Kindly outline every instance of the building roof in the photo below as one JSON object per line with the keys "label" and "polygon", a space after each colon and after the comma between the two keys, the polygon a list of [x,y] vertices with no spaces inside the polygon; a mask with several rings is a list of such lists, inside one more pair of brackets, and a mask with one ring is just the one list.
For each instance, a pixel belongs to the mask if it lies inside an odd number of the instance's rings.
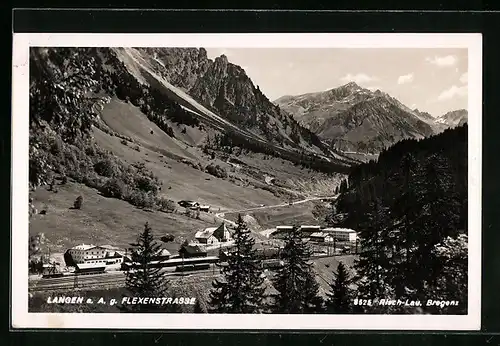
{"label": "building roof", "polygon": [[330,235],[327,234],[322,232],[315,232],[311,234],[310,233],[310,237],[323,238],[324,238]]}
{"label": "building roof", "polygon": [[300,228],[309,228],[320,229],[321,227],[322,226],[314,225],[301,225]]}
{"label": "building roof", "polygon": [[76,263],[76,266],[79,268],[77,269],[82,269],[99,268],[105,268],[106,266],[105,264],[101,263]]}
{"label": "building roof", "polygon": [[90,244],[91,245],[87,244],[83,244],[75,246],[71,249],[80,250],[87,250],[97,247],[97,246]]}
{"label": "building roof", "polygon": [[324,231],[322,232],[336,232],[351,233],[355,233],[357,232],[351,229],[343,228],[326,228],[322,230]]}
{"label": "building roof", "polygon": [[102,246],[98,246],[98,247],[110,250],[119,250],[119,248],[111,245],[100,245]]}
{"label": "building roof", "polygon": [[204,229],[206,230],[196,232],[195,237],[196,238],[208,239],[209,237],[213,235],[213,234],[217,228],[218,227],[212,227],[208,228]]}
{"label": "building roof", "polygon": [[124,257],[123,255],[118,252],[114,251],[116,252],[110,253],[108,253],[106,257],[105,258],[105,259],[118,258]]}
{"label": "building roof", "polygon": [[224,238],[227,233],[229,233],[229,231],[225,223],[223,223],[218,227],[217,227],[213,234],[213,235],[219,239]]}
{"label": "building roof", "polygon": [[293,229],[293,226],[276,226],[276,229]]}
{"label": "building roof", "polygon": [[180,249],[183,250],[190,254],[205,253],[206,253],[205,249],[199,245],[189,244],[190,245],[185,245]]}
{"label": "building roof", "polygon": [[227,231],[228,233],[229,231],[226,226],[223,222],[220,226],[216,227],[209,227],[202,231],[198,231],[195,235],[195,238],[200,239],[207,239],[211,237],[212,235],[218,238],[223,238]]}
{"label": "building roof", "polygon": [[167,257],[165,256],[169,256],[172,254],[166,249],[161,249],[157,255],[158,256]]}

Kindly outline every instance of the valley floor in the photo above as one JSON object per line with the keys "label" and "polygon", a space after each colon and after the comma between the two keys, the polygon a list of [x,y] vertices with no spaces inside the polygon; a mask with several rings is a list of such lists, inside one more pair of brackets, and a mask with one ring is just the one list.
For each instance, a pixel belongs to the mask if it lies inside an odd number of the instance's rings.
{"label": "valley floor", "polygon": [[[61,253],[71,247],[81,244],[112,245],[122,249],[134,241],[146,222],[151,226],[155,236],[160,237],[167,233],[175,235],[175,242],[165,244],[167,250],[176,252],[183,241],[193,239],[195,233],[204,228],[213,226],[223,221],[217,214],[234,212],[226,217],[234,221],[238,211],[245,215],[249,214],[252,228],[259,230],[294,221],[304,223],[317,223],[312,213],[317,196],[330,196],[341,176],[329,176],[295,166],[287,161],[258,154],[247,154],[236,157],[218,155],[214,158],[204,154],[198,147],[184,143],[199,141],[194,128],[176,139],[166,135],[133,105],[113,99],[103,110],[102,119],[112,132],[124,135],[133,141],[125,144],[119,136],[108,134],[94,127],[93,135],[97,144],[129,164],[142,163],[156,175],[163,184],[160,194],[176,203],[181,200],[194,200],[203,205],[210,205],[211,213],[200,213],[200,220],[184,215],[184,208],[178,207],[175,213],[166,213],[139,209],[121,200],[105,197],[95,190],[84,185],[72,182],[58,186],[58,193],[53,193],[42,186],[32,193],[34,206],[39,210],[46,210],[45,214],[33,215],[30,224],[30,234],[44,233],[47,240],[47,248],[54,253]],[[229,172],[229,178],[223,179],[214,176],[182,160],[198,163],[202,166],[218,164]],[[83,207],[79,210],[69,209],[80,194],[83,198]],[[302,201],[312,199],[304,203],[288,206],[290,202]],[[267,206],[280,206],[269,210]]]}
{"label": "valley floor", "polygon": [[[219,153],[214,157],[204,154],[197,144],[201,138],[194,127],[182,134],[181,128],[175,129],[176,139],[167,136],[132,105],[114,100],[104,108],[102,119],[110,133],[93,128],[93,137],[97,144],[128,164],[142,163],[158,177],[162,184],[161,195],[175,202],[177,209],[170,213],[140,209],[122,200],[104,197],[96,190],[70,180],[66,184],[57,186],[57,192],[49,191],[44,185],[31,193],[34,207],[39,211],[46,211],[31,216],[29,230],[31,235],[42,233],[46,236],[41,251],[51,254],[51,260],[64,264],[63,254],[67,249],[81,244],[110,245],[122,251],[130,247],[148,221],[156,240],[167,234],[174,235],[174,241],[162,244],[170,253],[176,254],[184,240],[193,240],[196,232],[225,222],[231,224],[240,213],[252,231],[258,247],[275,247],[277,241],[268,238],[266,230],[284,224],[322,224],[313,214],[315,206],[326,196],[331,197],[342,175],[329,176],[309,170],[280,159],[252,153],[236,156]],[[171,277],[175,287],[184,285],[183,292],[189,288],[191,292],[205,300],[212,282],[218,273],[209,272],[195,274],[178,285],[179,278]],[[210,207],[210,212],[201,212],[199,218],[186,215],[185,210],[176,203],[182,200],[193,200]],[[227,178],[218,178],[199,168],[210,164],[219,165],[230,174]],[[36,291],[34,299],[30,299],[30,310],[35,311],[52,311],[38,299],[42,293]],[[72,209],[73,203],[78,196],[84,197],[81,209]],[[215,246],[213,250],[218,253],[219,247]]]}

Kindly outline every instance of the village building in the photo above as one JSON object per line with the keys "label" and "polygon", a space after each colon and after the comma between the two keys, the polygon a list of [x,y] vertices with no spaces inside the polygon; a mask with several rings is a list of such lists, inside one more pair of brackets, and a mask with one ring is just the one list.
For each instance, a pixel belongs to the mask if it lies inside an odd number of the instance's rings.
{"label": "village building", "polygon": [[[151,256],[151,260],[154,261],[162,261],[170,259],[171,255],[171,253],[166,249],[159,249],[157,253],[156,254]],[[140,255],[141,252],[139,251],[134,251],[135,256],[136,255]]]}
{"label": "village building", "polygon": [[112,264],[121,263],[123,260],[123,256],[114,250],[110,247],[106,246],[100,246],[92,245],[82,244],[72,248],[67,251],[67,253],[75,264],[92,263],[101,263],[105,265]]}
{"label": "village building", "polygon": [[330,243],[334,241],[334,240],[333,236],[329,235],[328,233],[320,232],[316,232],[309,235],[309,239],[312,241],[322,243]]}
{"label": "village building", "polygon": [[327,233],[332,236],[335,240],[342,241],[347,241],[354,242],[357,240],[358,236],[357,237],[357,232],[351,229],[343,228],[325,228],[321,231],[324,233]]}
{"label": "village building", "polygon": [[186,244],[182,245],[179,251],[179,255],[184,258],[203,257],[207,257],[207,252],[202,246],[194,244]]}
{"label": "village building", "polygon": [[293,227],[294,226],[277,226],[276,229],[276,233],[287,232],[292,231]]}
{"label": "village building", "polygon": [[231,234],[224,222],[223,222],[220,226],[216,227],[209,227],[202,231],[200,231],[195,234],[195,238],[199,243],[204,244],[216,244],[220,242],[226,242],[231,240]]}
{"label": "village building", "polygon": [[209,212],[210,208],[210,206],[208,205],[198,205],[190,207],[191,210],[198,210],[204,212]]}
{"label": "village building", "polygon": [[321,231],[321,227],[322,226],[301,225],[303,226],[300,226],[299,230],[304,233],[314,233],[319,232]]}

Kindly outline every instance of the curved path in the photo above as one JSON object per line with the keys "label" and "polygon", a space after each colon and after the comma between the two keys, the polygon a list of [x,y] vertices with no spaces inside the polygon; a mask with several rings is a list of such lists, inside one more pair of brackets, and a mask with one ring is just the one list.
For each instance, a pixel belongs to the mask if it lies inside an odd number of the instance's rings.
{"label": "curved path", "polygon": [[[313,201],[325,199],[335,199],[339,196],[338,194],[333,196],[311,197],[301,200],[288,203],[284,203],[275,205],[255,207],[246,209],[228,211],[216,213],[215,216],[222,221],[234,226],[237,224],[233,221],[225,218],[225,214],[245,213],[251,211],[267,209],[283,207],[291,206],[308,202]],[[268,237],[276,228],[271,228],[258,232],[262,235]]]}

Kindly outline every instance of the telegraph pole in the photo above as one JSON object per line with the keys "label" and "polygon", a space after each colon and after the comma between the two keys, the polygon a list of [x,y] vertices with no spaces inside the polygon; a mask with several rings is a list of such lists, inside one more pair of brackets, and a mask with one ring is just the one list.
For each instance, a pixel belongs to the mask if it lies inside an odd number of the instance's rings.
{"label": "telegraph pole", "polygon": [[75,289],[79,287],[78,276],[80,275],[75,271],[74,286]]}

